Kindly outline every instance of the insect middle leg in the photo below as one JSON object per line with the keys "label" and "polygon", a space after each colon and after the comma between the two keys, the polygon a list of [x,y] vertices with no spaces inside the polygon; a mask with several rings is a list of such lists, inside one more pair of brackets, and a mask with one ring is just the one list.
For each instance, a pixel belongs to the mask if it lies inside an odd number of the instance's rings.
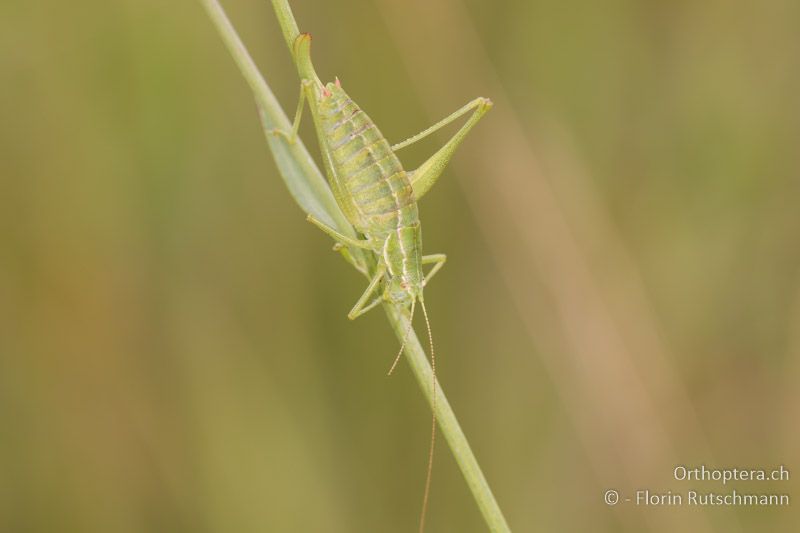
{"label": "insect middle leg", "polygon": [[432,254],[421,257],[421,261],[423,265],[430,264],[434,264],[434,266],[431,270],[425,277],[423,282],[423,286],[427,285],[430,280],[444,265],[448,257],[444,254]]}
{"label": "insect middle leg", "polygon": [[309,214],[307,220],[318,227],[337,241],[346,246],[352,246],[363,249],[370,249],[370,241],[366,240],[360,240],[349,237],[345,235]]}
{"label": "insect middle leg", "polygon": [[416,135],[402,142],[392,146],[393,151],[399,150],[424,138],[469,112],[473,110],[473,113],[464,125],[455,133],[451,139],[434,154],[414,171],[409,173],[415,197],[418,201],[432,186],[438,179],[449,162],[457,148],[472,128],[492,106],[492,102],[486,98],[480,97],[470,102],[452,114]]}

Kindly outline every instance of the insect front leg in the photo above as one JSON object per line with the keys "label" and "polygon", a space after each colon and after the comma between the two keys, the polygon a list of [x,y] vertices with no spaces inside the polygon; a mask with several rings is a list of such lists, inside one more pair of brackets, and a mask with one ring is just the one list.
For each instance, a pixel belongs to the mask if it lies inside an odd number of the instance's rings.
{"label": "insect front leg", "polygon": [[472,128],[493,105],[491,101],[487,98],[480,97],[470,102],[457,111],[418,134],[402,142],[392,146],[393,151],[399,150],[424,138],[457,119],[468,112],[473,110],[473,113],[467,121],[450,140],[418,168],[409,174],[415,196],[418,200],[430,189],[440,176],[452,157],[456,149],[464,139],[466,135]]}
{"label": "insect front leg", "polygon": [[308,97],[307,92],[314,82],[310,80],[305,79],[301,80],[299,100],[294,119],[291,132],[287,132],[278,128],[268,129],[268,133],[285,138],[289,144],[294,144],[297,138],[302,115],[305,105],[306,98]]}
{"label": "insect front leg", "polygon": [[448,257],[444,254],[432,254],[421,257],[421,261],[423,265],[430,264],[434,264],[434,266],[431,270],[425,277],[423,283],[423,288],[430,280],[444,265]]}
{"label": "insect front leg", "polygon": [[375,291],[383,277],[385,273],[385,268],[382,264],[377,267],[376,272],[366,289],[354,306],[348,314],[348,318],[352,320],[367,312],[379,304],[383,299],[381,295],[378,296],[368,304],[367,303],[370,297]]}

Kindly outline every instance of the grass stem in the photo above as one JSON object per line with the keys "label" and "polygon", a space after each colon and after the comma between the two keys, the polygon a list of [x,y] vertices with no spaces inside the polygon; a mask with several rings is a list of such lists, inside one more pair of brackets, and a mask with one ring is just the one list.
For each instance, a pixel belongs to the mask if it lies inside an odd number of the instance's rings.
{"label": "grass stem", "polygon": [[[300,139],[291,145],[281,137],[272,133],[276,128],[287,132],[292,128],[290,122],[217,0],[200,0],[229,50],[255,96],[269,145],[281,175],[292,195],[304,211],[330,224],[346,235],[355,236],[355,231],[341,212],[323,176]],[[433,374],[424,349],[412,328],[409,333],[405,348],[406,358],[419,385],[429,404],[434,408],[438,424],[463,474],[469,488],[491,532],[510,532],[509,528],[440,384],[436,383],[436,401],[434,402]],[[273,6],[291,54],[294,41],[299,31],[287,0],[272,0]],[[385,302],[383,306],[390,324],[401,343],[409,325],[409,316],[405,310]],[[355,259],[365,266],[365,273],[370,274],[374,267],[374,261],[364,253]]]}

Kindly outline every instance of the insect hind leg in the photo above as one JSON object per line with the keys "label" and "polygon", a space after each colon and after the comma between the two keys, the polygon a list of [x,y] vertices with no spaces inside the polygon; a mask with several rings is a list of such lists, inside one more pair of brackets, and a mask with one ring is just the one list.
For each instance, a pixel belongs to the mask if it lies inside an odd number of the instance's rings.
{"label": "insect hind leg", "polygon": [[479,97],[470,102],[452,114],[416,135],[402,142],[392,146],[393,151],[399,150],[424,138],[469,112],[472,111],[472,115],[456,133],[435,153],[418,168],[409,174],[416,199],[419,200],[433,185],[438,179],[458,147],[472,128],[493,105],[488,98]]}
{"label": "insect hind leg", "polygon": [[379,266],[377,269],[375,274],[364,292],[348,314],[348,317],[351,321],[367,312],[379,304],[383,300],[382,296],[378,296],[367,305],[367,302],[377,288],[385,273],[385,267]]}

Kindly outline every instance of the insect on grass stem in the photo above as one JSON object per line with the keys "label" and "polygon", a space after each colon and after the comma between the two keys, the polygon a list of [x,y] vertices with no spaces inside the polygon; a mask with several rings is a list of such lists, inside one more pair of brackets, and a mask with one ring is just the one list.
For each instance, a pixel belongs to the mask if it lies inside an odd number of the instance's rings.
{"label": "insect on grass stem", "polygon": [[[281,176],[294,198],[309,216],[350,239],[357,239],[359,235],[351,221],[336,202],[336,190],[332,191],[300,139],[291,144],[270,132],[275,129],[290,131],[293,127],[257,68],[217,0],[200,0],[253,91],[267,136],[268,144],[275,158]],[[463,474],[473,496],[490,530],[496,532],[510,531],[504,517],[441,387],[434,375],[434,362],[429,363],[403,306],[391,301],[378,302],[384,309],[390,324],[400,340],[406,339],[405,354],[414,375],[434,413],[434,424],[438,424]],[[415,201],[423,196],[438,178],[455,149],[469,130],[492,105],[487,99],[476,99],[452,115],[405,142],[400,147],[405,146],[447,124],[470,111],[472,115],[456,134],[430,159],[414,172],[412,183]],[[296,63],[302,58],[303,50],[296,47],[299,31],[287,0],[273,0],[273,6],[286,42]],[[339,251],[367,276],[375,276],[381,265],[369,250],[347,245]],[[421,282],[419,289],[445,262],[442,254],[426,257],[434,266],[426,279]],[[431,344],[432,337],[426,311],[423,306]],[[332,83],[325,90],[340,89],[340,84]],[[373,306],[363,301],[363,307],[353,311],[362,311]],[[424,504],[422,520],[427,508]]]}

